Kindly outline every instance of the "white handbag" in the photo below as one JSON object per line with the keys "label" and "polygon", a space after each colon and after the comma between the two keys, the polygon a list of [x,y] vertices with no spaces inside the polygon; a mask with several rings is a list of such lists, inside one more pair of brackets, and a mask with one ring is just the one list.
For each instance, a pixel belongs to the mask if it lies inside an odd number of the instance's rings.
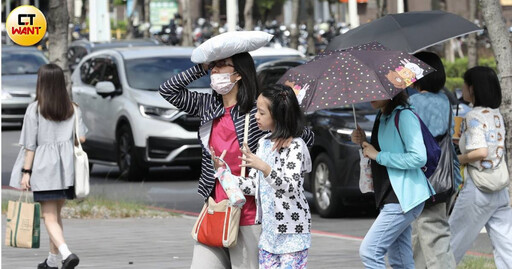
{"label": "white handbag", "polygon": [[75,107],[75,135],[76,143],[74,143],[74,157],[75,179],[75,184],[74,186],[76,198],[84,198],[88,195],[90,190],[89,181],[89,166],[88,157],[86,153],[82,148],[79,137],[79,128],[78,115]]}
{"label": "white handbag", "polygon": [[476,187],[483,192],[490,193],[494,192],[499,191],[509,186],[509,175],[508,171],[507,164],[503,159],[496,169],[484,169],[480,171],[476,168],[470,165],[467,166],[467,170]]}

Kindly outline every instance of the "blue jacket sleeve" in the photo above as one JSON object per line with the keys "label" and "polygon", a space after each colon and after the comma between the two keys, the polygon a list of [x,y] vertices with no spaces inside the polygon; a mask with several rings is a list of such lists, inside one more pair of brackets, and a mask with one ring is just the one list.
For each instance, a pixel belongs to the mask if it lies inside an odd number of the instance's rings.
{"label": "blue jacket sleeve", "polygon": [[[404,110],[400,113],[399,120],[399,128],[404,149],[404,153],[387,152],[381,151],[377,156],[376,162],[387,167],[406,170],[409,169],[421,168],[426,164],[427,158],[426,148],[425,147],[419,121],[415,114],[409,110]],[[389,120],[389,124],[395,125],[394,116]],[[395,142],[400,143],[400,140]]]}

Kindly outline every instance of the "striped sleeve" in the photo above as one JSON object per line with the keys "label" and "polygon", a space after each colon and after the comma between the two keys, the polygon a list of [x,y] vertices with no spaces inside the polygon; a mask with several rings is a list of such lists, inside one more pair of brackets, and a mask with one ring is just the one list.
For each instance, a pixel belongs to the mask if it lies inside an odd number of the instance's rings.
{"label": "striped sleeve", "polygon": [[302,139],[306,144],[309,147],[313,146],[314,140],[314,132],[309,129],[308,127],[304,127],[304,129],[301,137]]}
{"label": "striped sleeve", "polygon": [[162,97],[180,110],[185,112],[191,115],[198,116],[201,114],[201,110],[206,108],[204,106],[206,99],[211,97],[211,94],[193,92],[188,90],[186,87],[195,80],[196,80],[205,75],[207,75],[207,71],[200,65],[196,65],[172,77],[161,85],[160,86],[159,92]]}

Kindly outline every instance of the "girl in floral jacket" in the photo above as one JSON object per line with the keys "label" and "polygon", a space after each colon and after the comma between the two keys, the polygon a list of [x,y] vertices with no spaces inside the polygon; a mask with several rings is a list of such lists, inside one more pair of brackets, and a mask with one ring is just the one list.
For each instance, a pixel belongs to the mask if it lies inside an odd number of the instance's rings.
{"label": "girl in floral jacket", "polygon": [[[239,177],[239,184],[242,191],[247,195],[256,195],[257,213],[256,222],[263,224],[259,244],[259,258],[260,268],[306,268],[307,260],[307,251],[311,244],[310,228],[311,224],[311,216],[308,204],[303,189],[304,174],[311,171],[311,159],[306,144],[300,137],[302,133],[304,117],[300,109],[296,96],[290,87],[282,85],[274,85],[262,91],[257,100],[257,112],[255,116],[258,126],[262,130],[271,132],[259,140],[256,154],[252,153],[246,143],[241,150],[244,155],[241,159],[247,162],[241,166],[252,167],[247,178]],[[277,151],[271,151],[275,140],[280,138],[293,138],[289,147]],[[217,174],[220,179],[230,176],[228,170],[224,170],[220,161],[214,160]]]}

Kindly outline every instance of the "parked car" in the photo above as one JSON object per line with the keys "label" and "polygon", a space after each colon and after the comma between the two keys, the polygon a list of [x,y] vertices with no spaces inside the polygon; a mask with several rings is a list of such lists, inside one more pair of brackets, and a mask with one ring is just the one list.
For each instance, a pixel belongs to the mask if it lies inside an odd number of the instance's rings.
{"label": "parked car", "polygon": [[108,42],[91,42],[85,39],[83,39],[74,41],[69,45],[67,53],[68,63],[70,71],[73,72],[76,67],[82,58],[88,54],[94,52],[105,49],[118,48],[125,47],[148,46],[154,46],[159,44],[159,42],[153,39],[143,39],[121,40],[116,40]]}
{"label": "parked car", "polygon": [[22,123],[27,106],[34,101],[36,95],[37,73],[41,65],[49,63],[47,59],[42,52],[33,47],[7,46],[2,46],[2,81],[1,85],[2,101],[2,124],[7,123]]}
{"label": "parked car", "polygon": [[[307,125],[312,129],[315,135],[314,145],[309,149],[313,162],[312,172],[307,176],[304,185],[306,190],[313,193],[314,205],[321,217],[329,217],[340,216],[345,212],[344,207],[369,207],[375,204],[373,194],[362,194],[359,189],[359,146],[351,142],[350,136],[355,127],[353,114],[351,105],[338,108],[321,110],[306,114]],[[275,83],[290,68],[303,64],[307,60],[298,58],[268,62],[257,67],[258,78],[262,86]],[[369,142],[376,112],[369,103],[355,104],[357,122],[365,132]]]}

